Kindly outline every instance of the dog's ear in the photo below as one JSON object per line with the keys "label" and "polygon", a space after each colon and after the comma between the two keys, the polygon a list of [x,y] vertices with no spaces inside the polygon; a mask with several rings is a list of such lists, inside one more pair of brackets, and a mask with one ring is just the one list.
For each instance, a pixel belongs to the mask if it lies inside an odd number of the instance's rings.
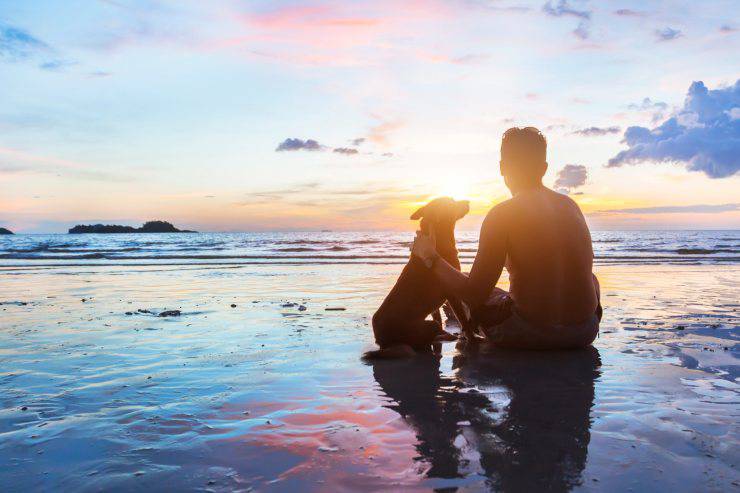
{"label": "dog's ear", "polygon": [[410,217],[411,220],[416,220],[422,218],[425,214],[426,205],[425,205],[414,212]]}
{"label": "dog's ear", "polygon": [[470,208],[469,205],[469,201],[467,200],[463,200],[461,201],[456,201],[457,211],[457,219],[461,219],[463,217],[468,213]]}

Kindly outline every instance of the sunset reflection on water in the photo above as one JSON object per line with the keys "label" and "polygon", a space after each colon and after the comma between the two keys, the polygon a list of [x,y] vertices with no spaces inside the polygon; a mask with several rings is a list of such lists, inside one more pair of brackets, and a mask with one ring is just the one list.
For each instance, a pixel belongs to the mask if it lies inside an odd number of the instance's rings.
{"label": "sunset reflection on water", "polygon": [[[0,417],[2,481],[34,489],[48,484],[73,489],[179,488],[198,483],[213,490],[424,490],[449,487],[508,491],[585,488],[627,489],[636,481],[684,490],[704,486],[703,478],[687,468],[676,469],[671,454],[680,449],[694,470],[712,465],[717,483],[733,477],[733,455],[724,443],[736,443],[726,405],[737,401],[735,342],[738,319],[732,308],[738,270],[733,266],[598,266],[606,307],[601,336],[592,351],[571,353],[460,353],[452,343],[444,346],[443,355],[365,365],[359,356],[373,345],[368,318],[394,281],[399,266],[363,265],[336,267],[307,266],[162,267],[100,267],[3,270],[0,297],[3,304],[0,387],[4,398]],[[139,310],[181,309],[182,316],[162,318]],[[709,282],[713,285],[711,296],[700,288]],[[673,468],[670,478],[656,471]],[[338,305],[346,311],[325,311]]]}

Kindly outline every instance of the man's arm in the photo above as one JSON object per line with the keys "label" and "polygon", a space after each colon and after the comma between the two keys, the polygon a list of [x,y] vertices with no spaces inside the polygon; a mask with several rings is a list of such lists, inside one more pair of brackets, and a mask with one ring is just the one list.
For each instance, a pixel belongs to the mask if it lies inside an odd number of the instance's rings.
{"label": "man's arm", "polygon": [[442,285],[446,293],[461,298],[472,306],[477,306],[484,303],[500,276],[506,259],[507,227],[500,205],[491,210],[484,221],[481,230],[477,255],[469,275],[460,272],[449,264],[437,254],[432,240],[428,237],[417,233],[417,237],[412,248],[412,253],[423,259],[434,258],[432,271]]}

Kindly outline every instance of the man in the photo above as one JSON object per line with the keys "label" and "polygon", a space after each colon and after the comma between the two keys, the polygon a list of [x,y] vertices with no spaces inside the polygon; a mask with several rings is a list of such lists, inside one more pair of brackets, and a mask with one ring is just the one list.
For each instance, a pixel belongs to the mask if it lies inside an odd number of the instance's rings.
{"label": "man", "polygon": [[[469,276],[456,270],[437,255],[433,237],[418,232],[411,252],[423,260],[449,295],[464,299],[471,308],[475,319],[493,344],[503,347],[547,349],[587,347],[596,338],[601,317],[599,284],[592,272],[593,254],[590,233],[578,205],[566,195],[555,192],[542,184],[542,178],[547,169],[545,138],[536,128],[529,127],[508,129],[502,138],[500,171],[513,197],[492,208],[487,215],[481,228],[478,251]],[[510,292],[495,288],[505,265],[510,277]]]}

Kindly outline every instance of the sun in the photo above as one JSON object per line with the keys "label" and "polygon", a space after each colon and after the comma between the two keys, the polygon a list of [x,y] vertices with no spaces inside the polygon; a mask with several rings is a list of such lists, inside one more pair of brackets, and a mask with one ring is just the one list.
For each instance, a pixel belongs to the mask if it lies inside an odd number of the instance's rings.
{"label": "sun", "polygon": [[442,177],[433,184],[431,188],[432,194],[437,197],[446,196],[458,200],[469,199],[473,196],[475,185],[471,180],[463,176],[448,175],[443,177]]}

